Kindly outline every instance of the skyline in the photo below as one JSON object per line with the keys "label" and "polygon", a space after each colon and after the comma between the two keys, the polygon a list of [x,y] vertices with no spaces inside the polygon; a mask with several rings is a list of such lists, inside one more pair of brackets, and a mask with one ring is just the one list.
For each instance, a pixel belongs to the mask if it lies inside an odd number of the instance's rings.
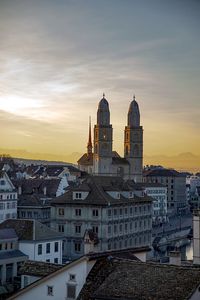
{"label": "skyline", "polygon": [[85,153],[88,137],[88,124],[89,114],[92,118],[92,128],[96,121],[96,113],[98,104],[104,91],[110,106],[111,120],[114,131],[114,149],[123,155],[123,133],[127,120],[128,108],[134,93],[140,108],[141,124],[144,128],[144,155],[149,156],[162,154],[171,156],[184,152],[200,153],[200,141],[199,137],[200,115],[199,87],[200,77],[200,59],[199,22],[198,13],[200,5],[197,1],[151,1],[151,5],[146,1],[93,1],[56,1],[26,1],[22,0],[10,1],[0,0],[0,7],[0,72],[0,113],[2,133],[1,148],[10,149],[23,149],[32,153],[51,153],[57,156],[78,152]]}

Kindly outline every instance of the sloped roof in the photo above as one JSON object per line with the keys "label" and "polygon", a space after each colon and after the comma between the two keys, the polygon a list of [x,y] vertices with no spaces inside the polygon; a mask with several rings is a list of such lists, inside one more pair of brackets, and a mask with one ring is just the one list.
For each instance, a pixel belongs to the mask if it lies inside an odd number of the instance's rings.
{"label": "sloped roof", "polygon": [[9,239],[16,239],[17,237],[15,230],[12,228],[8,228],[3,229],[0,229],[0,240]]}
{"label": "sloped roof", "polygon": [[182,174],[177,171],[172,169],[153,169],[151,170],[145,171],[143,175],[146,176],[151,177],[149,176],[154,177],[161,177],[159,176],[168,177],[184,177],[186,176]]}
{"label": "sloped roof", "polygon": [[1,251],[0,254],[0,260],[11,259],[11,258],[24,257],[24,258],[28,257],[28,256],[24,254],[24,253],[19,250],[11,250],[9,251]]}
{"label": "sloped roof", "polygon": [[29,275],[41,277],[46,276],[59,269],[62,267],[63,267],[63,265],[55,264],[39,261],[26,260],[22,265],[20,268],[19,273],[22,275]]}
{"label": "sloped roof", "polygon": [[32,194],[34,195],[19,195],[18,198],[18,207],[21,206],[30,206],[43,207],[50,206],[51,200],[47,200],[43,201],[44,195]]}
{"label": "sloped roof", "polygon": [[93,163],[93,153],[92,155],[88,155],[86,152],[85,154],[83,154],[77,162],[79,165],[84,165],[89,166],[91,165],[92,167]]}
{"label": "sloped roof", "polygon": [[[106,191],[115,191],[124,190],[124,181],[121,177],[101,176],[88,176],[82,184],[75,188],[70,187],[66,193],[52,200],[51,205],[67,204],[71,204],[76,205],[74,204],[91,205],[106,205],[119,204],[126,203],[126,204],[138,202],[138,201],[143,202],[151,202],[152,198],[147,196],[141,197],[134,196],[133,198],[126,198],[120,194],[120,199],[115,199],[109,195]],[[79,199],[73,199],[73,191],[82,191],[82,186],[84,192],[87,186],[88,195],[85,200]],[[128,190],[128,184],[125,190],[133,191],[130,186]]]}
{"label": "sloped roof", "polygon": [[56,239],[62,238],[60,234],[52,229],[41,223],[35,220],[21,219],[8,219],[1,223],[0,224],[0,229],[13,228],[18,236],[19,240],[25,240],[30,241],[34,240],[35,241],[45,240]]}
{"label": "sloped roof", "polygon": [[120,164],[118,165],[129,165],[129,163],[127,159],[126,158],[118,157],[112,157],[112,164],[116,165]]}
{"label": "sloped roof", "polygon": [[16,180],[12,180],[13,183],[16,188],[21,187],[22,189],[22,194],[34,194],[32,193],[43,194],[44,196],[44,189],[46,186],[46,196],[55,197],[61,180],[60,178],[38,178],[36,179],[28,179]]}
{"label": "sloped roof", "polygon": [[181,300],[188,299],[198,286],[200,283],[200,268],[184,267],[151,263],[144,263],[137,261],[126,259],[119,259],[109,257],[106,259],[97,261],[88,276],[86,282],[77,299],[80,300],[104,299],[111,300],[139,300],[137,299],[146,300],[146,299],[153,300],[167,300],[172,299]]}

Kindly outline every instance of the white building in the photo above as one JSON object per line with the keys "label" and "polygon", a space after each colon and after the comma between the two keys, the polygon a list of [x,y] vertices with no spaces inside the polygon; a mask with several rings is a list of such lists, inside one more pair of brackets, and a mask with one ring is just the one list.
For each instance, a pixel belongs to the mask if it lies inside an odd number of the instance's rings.
{"label": "white building", "polygon": [[21,219],[13,220],[9,219],[11,220],[7,220],[0,224],[0,229],[10,228],[14,229],[18,237],[19,249],[21,251],[28,256],[30,260],[41,261],[62,264],[62,241],[63,237],[54,230],[35,220],[27,220]]}
{"label": "white building", "polygon": [[[90,255],[84,256],[66,265],[54,272],[32,283],[32,284],[21,290],[16,294],[10,297],[9,299],[22,300],[33,300],[38,299],[47,300],[51,299],[56,300],[72,300],[77,298],[82,288],[86,281],[87,276],[92,269],[96,262],[102,259],[102,258],[106,259],[108,257],[112,256],[117,258],[121,256],[129,258],[131,260],[137,260],[141,257],[145,260],[145,255],[149,248],[148,247],[144,248],[138,248],[126,250],[116,251],[110,251],[99,253],[94,253]],[[32,277],[33,281],[35,279]]]}
{"label": "white building", "polygon": [[161,184],[153,184],[149,183],[151,184],[145,184],[145,188],[144,190],[147,195],[152,197],[154,199],[152,207],[152,221],[154,225],[159,224],[166,223],[167,221],[167,187]]}
{"label": "white building", "polygon": [[17,191],[16,191],[14,186],[5,171],[0,171],[0,222],[2,222],[5,220],[12,218],[17,218]]}

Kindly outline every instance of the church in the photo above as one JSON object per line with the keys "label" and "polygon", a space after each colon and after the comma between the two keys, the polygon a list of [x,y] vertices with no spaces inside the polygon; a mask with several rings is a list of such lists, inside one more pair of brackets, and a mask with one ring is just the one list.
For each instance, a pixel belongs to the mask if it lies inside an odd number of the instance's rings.
{"label": "church", "polygon": [[90,174],[102,176],[120,176],[127,180],[130,179],[136,182],[142,182],[143,160],[143,128],[140,124],[140,115],[139,106],[134,96],[130,104],[127,117],[127,124],[124,131],[124,157],[122,157],[115,151],[113,151],[113,131],[112,124],[110,124],[110,115],[109,104],[105,97],[104,93],[102,98],[99,103],[97,113],[97,123],[94,127],[94,137],[92,145],[91,124],[91,119],[89,123],[89,137],[87,147],[87,152],[77,161],[80,170],[85,171]]}

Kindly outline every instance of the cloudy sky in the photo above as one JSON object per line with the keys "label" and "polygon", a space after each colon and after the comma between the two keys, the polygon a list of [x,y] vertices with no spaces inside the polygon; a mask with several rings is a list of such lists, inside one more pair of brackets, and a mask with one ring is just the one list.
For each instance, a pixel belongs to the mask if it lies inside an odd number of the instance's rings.
{"label": "cloudy sky", "polygon": [[94,0],[0,0],[0,107],[1,141],[0,148],[11,149],[23,149],[31,152],[59,154],[69,154],[73,152],[85,152],[88,133],[88,119],[91,114],[93,125],[96,121],[96,112],[98,103],[104,91],[110,104],[111,120],[114,130],[114,148],[123,154],[123,132],[127,117],[128,108],[134,93],[140,106],[142,124],[144,128],[144,149],[146,155],[162,154],[173,155],[183,152],[200,153],[199,129],[200,125],[200,1],[195,0]]}

